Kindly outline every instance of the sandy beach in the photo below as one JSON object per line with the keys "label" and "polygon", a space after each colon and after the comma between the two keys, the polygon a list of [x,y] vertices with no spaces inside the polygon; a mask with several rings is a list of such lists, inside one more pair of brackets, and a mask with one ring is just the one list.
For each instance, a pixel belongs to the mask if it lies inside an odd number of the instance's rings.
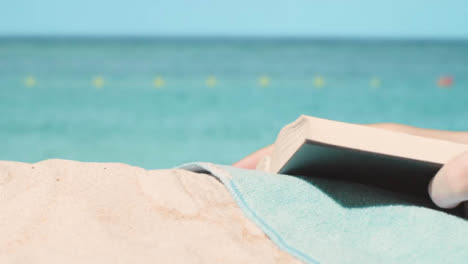
{"label": "sandy beach", "polygon": [[298,261],[276,247],[256,225],[246,218],[224,186],[212,176],[174,169],[168,170],[148,170],[119,163],[86,163],[63,160],[48,160],[33,164],[4,161],[0,162],[0,247],[0,263],[212,263],[216,262],[231,263],[289,263]]}

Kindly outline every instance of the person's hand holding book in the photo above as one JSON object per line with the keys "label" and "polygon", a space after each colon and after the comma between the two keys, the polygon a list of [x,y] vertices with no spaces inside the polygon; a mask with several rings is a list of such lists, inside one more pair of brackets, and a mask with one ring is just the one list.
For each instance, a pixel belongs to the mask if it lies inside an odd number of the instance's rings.
{"label": "person's hand holding book", "polygon": [[[428,187],[429,194],[434,203],[441,208],[454,208],[464,201],[468,201],[468,151],[452,159],[441,168],[433,178]],[[440,139],[459,143],[468,144],[468,132],[455,132],[439,130],[427,129],[418,128],[399,124],[382,123],[378,124],[370,124],[369,126],[390,130],[421,136]],[[233,164],[234,167],[249,169],[255,169],[258,163],[263,157],[271,154],[274,146],[270,145],[257,151],[250,155]]]}

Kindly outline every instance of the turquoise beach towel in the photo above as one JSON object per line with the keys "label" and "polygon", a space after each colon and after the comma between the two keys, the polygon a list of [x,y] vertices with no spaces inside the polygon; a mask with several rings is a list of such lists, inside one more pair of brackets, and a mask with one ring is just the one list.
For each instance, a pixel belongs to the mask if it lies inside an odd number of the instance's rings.
{"label": "turquoise beach towel", "polygon": [[392,193],[375,187],[318,178],[308,178],[266,173],[206,163],[194,163],[181,166],[181,168],[197,172],[209,173],[223,182],[248,218],[255,222],[279,247],[307,263],[468,263],[468,221],[456,216],[422,206]]}

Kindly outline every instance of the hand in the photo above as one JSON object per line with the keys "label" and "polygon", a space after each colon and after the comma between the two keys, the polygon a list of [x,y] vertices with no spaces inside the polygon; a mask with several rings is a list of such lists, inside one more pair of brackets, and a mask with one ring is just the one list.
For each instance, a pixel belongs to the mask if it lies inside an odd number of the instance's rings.
{"label": "hand", "polygon": [[[429,194],[434,203],[438,206],[444,208],[454,208],[462,202],[468,201],[468,151],[454,158],[442,167],[431,181],[428,187]],[[416,135],[434,138],[466,144],[468,145],[468,132],[456,132],[418,128],[404,125],[385,123],[379,124],[371,124],[367,126],[396,131]],[[234,167],[249,169],[255,169],[256,165],[263,157],[272,154],[273,144],[257,151],[250,155],[233,164]]]}
{"label": "hand", "polygon": [[235,167],[247,169],[255,169],[259,161],[265,156],[271,155],[271,154],[273,150],[273,145],[269,145],[269,146],[263,148],[255,152],[235,163],[232,165]]}
{"label": "hand", "polygon": [[[437,173],[429,185],[428,190],[431,198],[436,205],[443,208],[453,208],[459,205],[461,202],[468,201],[468,152],[466,152],[454,158],[444,165]],[[464,211],[468,213],[468,210]],[[464,208],[468,209],[468,207]]]}

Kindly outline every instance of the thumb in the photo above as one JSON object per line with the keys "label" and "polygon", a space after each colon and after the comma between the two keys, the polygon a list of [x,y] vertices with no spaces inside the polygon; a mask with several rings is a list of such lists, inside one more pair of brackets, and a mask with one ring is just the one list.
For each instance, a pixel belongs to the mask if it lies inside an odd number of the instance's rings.
{"label": "thumb", "polygon": [[428,188],[429,194],[433,202],[438,206],[442,208],[453,208],[457,206],[462,202],[468,200],[468,151],[451,160],[440,169],[431,181]]}

